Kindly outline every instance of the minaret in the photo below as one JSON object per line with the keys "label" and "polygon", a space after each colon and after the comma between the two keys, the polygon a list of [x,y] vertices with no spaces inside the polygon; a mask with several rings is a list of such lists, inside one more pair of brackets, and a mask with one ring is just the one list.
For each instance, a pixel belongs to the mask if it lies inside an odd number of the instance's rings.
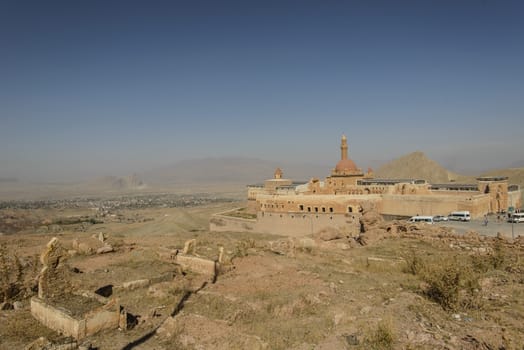
{"label": "minaret", "polygon": [[341,160],[345,160],[348,159],[348,150],[347,139],[345,135],[342,135],[341,144]]}

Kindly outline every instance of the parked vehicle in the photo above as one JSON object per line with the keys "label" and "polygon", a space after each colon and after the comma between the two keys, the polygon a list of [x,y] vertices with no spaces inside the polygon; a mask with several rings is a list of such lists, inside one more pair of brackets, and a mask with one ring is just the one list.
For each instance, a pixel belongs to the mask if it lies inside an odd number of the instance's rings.
{"label": "parked vehicle", "polygon": [[414,216],[409,219],[409,222],[418,223],[422,223],[433,224],[434,221],[432,216]]}
{"label": "parked vehicle", "polygon": [[448,221],[448,217],[443,215],[435,215],[437,216],[433,216],[433,221],[436,222],[444,221]]}
{"label": "parked vehicle", "polygon": [[508,222],[518,223],[523,222],[524,222],[524,213],[514,213],[508,218]]}
{"label": "parked vehicle", "polygon": [[456,211],[449,214],[448,217],[449,220],[458,221],[469,221],[471,220],[470,213],[469,211]]}

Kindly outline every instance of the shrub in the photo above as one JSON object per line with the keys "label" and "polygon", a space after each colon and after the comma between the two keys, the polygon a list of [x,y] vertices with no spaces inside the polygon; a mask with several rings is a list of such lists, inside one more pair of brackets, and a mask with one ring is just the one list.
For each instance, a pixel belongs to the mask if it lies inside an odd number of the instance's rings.
{"label": "shrub", "polygon": [[491,263],[494,269],[503,269],[506,264],[506,253],[503,245],[501,241],[500,240],[496,240],[493,247],[493,251],[491,255],[490,256]]}
{"label": "shrub", "polygon": [[424,273],[423,279],[427,282],[429,286],[425,292],[428,297],[438,303],[445,309],[454,309],[458,302],[460,286],[461,274],[459,269],[450,265],[441,267],[439,266],[434,266],[428,267]]}
{"label": "shrub", "polygon": [[386,350],[393,349],[395,339],[393,330],[390,322],[382,321],[377,324],[376,329],[374,329],[366,339],[366,347],[370,349],[377,350]]}
{"label": "shrub", "polygon": [[407,255],[404,256],[404,260],[406,261],[406,266],[403,271],[407,273],[412,273],[410,274],[417,275],[421,273],[421,272],[424,268],[424,262],[422,258],[421,258],[413,252],[411,254]]}
{"label": "shrub", "polygon": [[431,264],[426,263],[420,277],[429,285],[424,291],[424,294],[447,310],[454,310],[460,307],[467,309],[479,309],[482,305],[482,300],[480,292],[479,275],[474,269],[470,261],[463,262],[458,259],[454,259],[450,261]]}

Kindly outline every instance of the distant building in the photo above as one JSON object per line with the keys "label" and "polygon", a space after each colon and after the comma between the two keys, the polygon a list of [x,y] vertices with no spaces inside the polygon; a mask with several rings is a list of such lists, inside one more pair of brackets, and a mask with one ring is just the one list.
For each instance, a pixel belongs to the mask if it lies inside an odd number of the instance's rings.
{"label": "distant building", "polygon": [[[281,169],[276,170],[273,179],[266,180],[264,184],[248,186],[248,211],[256,215],[256,219],[251,222],[247,231],[301,235],[317,232],[328,227],[343,229],[347,225],[353,224],[365,204],[373,203],[379,213],[386,217],[408,217],[416,215],[446,215],[453,211],[469,211],[472,218],[482,217],[486,214],[505,211],[511,206],[521,208],[521,191],[518,185],[508,185],[508,177],[479,177],[476,184],[430,184],[423,179],[375,179],[370,168],[365,174],[348,156],[347,138],[342,135],[341,146],[341,158],[331,173],[324,181],[314,178],[306,183],[295,183],[289,179],[282,178],[283,174]],[[222,231],[230,229],[226,219],[217,227],[212,224],[211,229]]]}

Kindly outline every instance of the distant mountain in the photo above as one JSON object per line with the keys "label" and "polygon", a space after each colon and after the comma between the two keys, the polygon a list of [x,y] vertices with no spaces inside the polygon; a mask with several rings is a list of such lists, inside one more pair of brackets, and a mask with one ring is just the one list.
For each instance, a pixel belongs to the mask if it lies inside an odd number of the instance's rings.
{"label": "distant mountain", "polygon": [[517,161],[511,164],[510,165],[508,168],[524,168],[524,160],[519,160],[521,161]]}
{"label": "distant mountain", "polygon": [[521,168],[512,168],[493,170],[482,174],[481,176],[506,176],[509,178],[508,181],[511,184],[516,184],[521,186],[521,188],[524,188],[524,167],[519,167]]}
{"label": "distant mountain", "polygon": [[474,177],[463,176],[449,171],[436,162],[427,157],[423,152],[417,151],[394,160],[382,166],[375,171],[375,177],[379,178],[416,179],[423,179],[431,183],[464,182],[474,182]]}
{"label": "distant mountain", "polygon": [[330,167],[312,164],[301,164],[277,162],[251,158],[231,157],[225,157],[223,158],[212,158],[194,159],[181,161],[166,167],[158,168],[141,174],[147,183],[153,186],[158,185],[203,184],[241,184],[243,185],[262,182],[267,179],[272,178],[276,168],[279,167],[283,170],[285,178],[308,181],[311,177],[323,177],[329,174]]}

